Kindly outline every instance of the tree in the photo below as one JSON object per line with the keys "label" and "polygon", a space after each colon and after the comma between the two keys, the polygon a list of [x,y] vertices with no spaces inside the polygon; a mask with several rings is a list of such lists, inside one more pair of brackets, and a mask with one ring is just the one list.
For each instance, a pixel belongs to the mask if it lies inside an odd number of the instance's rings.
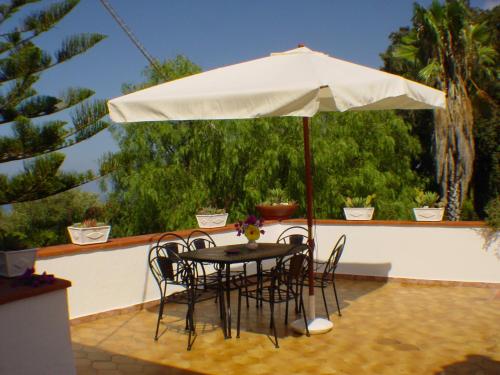
{"label": "tree", "polygon": [[[254,211],[255,205],[263,201],[272,187],[281,186],[300,206],[299,216],[305,213],[305,188],[302,125],[301,118],[269,118],[246,120],[170,122],[129,124],[111,128],[121,150],[114,155],[109,155],[105,162],[117,166],[110,176],[111,191],[108,203],[112,210],[111,219],[114,235],[120,236],[187,228],[195,226],[195,212],[202,206],[211,205],[226,209],[230,214],[230,220],[237,220]],[[318,218],[342,217],[343,198],[348,195],[353,196],[377,193],[377,218],[410,218],[414,188],[423,183],[412,170],[412,164],[419,150],[419,143],[410,133],[410,127],[391,111],[381,112],[320,114],[312,119],[312,137],[316,214]],[[185,58],[179,57],[163,63],[169,77],[174,79],[200,70]],[[154,82],[148,68],[145,73],[148,85]]]}
{"label": "tree", "polygon": [[33,202],[26,202],[13,205],[12,211],[7,214],[0,212],[0,250],[10,250],[18,248],[29,248],[46,246],[64,243],[68,243],[67,226],[77,222],[81,222],[87,208],[101,205],[97,194],[85,192],[74,189],[57,195]]}
{"label": "tree", "polygon": [[496,69],[498,55],[491,43],[487,25],[473,22],[473,14],[465,0],[449,0],[442,4],[438,1],[434,0],[428,9],[416,4],[414,8],[413,27],[392,35],[393,44],[385,54],[386,69],[398,73],[418,79],[446,92],[447,96],[447,109],[435,111],[434,147],[436,159],[436,178],[441,190],[441,194],[447,201],[447,211],[449,220],[459,220],[462,203],[467,196],[472,175],[475,156],[474,133],[474,120],[472,97],[476,95],[488,97],[487,93],[477,83],[487,77],[494,80],[499,75]]}
{"label": "tree", "polygon": [[[51,29],[78,4],[80,0],[64,0],[27,15],[13,30],[1,34],[0,51],[3,55],[0,59],[0,125],[12,124],[12,136],[0,136],[0,164],[16,160],[25,160],[23,171],[12,177],[0,174],[0,204],[28,201],[38,199],[64,191],[85,183],[96,178],[91,171],[83,173],[66,173],[59,170],[64,160],[64,154],[54,152],[85,140],[106,128],[109,124],[101,119],[108,113],[104,101],[87,101],[95,92],[86,88],[68,88],[58,97],[38,93],[33,86],[45,71],[65,62],[91,48],[106,37],[100,34],[80,34],[71,36],[64,40],[58,51],[52,56],[38,47],[34,41],[37,36]],[[30,6],[39,0],[13,0],[0,6],[0,26],[23,7]],[[66,121],[52,120],[34,124],[33,120],[57,113],[74,106],[71,127]]]}
{"label": "tree", "polygon": [[[473,97],[475,125],[474,132],[476,147],[476,159],[474,165],[474,174],[473,181],[475,209],[481,217],[485,217],[487,202],[496,202],[500,197],[500,113],[499,109],[500,97],[500,80],[483,76],[478,79],[478,85],[484,89],[486,95],[477,95]],[[496,52],[500,52],[500,5],[490,10],[476,12],[475,18],[476,22],[485,24]]]}

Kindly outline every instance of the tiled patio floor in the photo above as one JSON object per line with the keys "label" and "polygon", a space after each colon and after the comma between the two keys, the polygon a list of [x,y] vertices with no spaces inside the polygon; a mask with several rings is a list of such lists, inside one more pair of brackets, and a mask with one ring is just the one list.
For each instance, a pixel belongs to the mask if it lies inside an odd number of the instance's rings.
{"label": "tiled patio floor", "polygon": [[[184,331],[185,305],[167,305],[167,315],[162,325],[163,333],[156,343],[153,338],[157,314],[156,308],[105,318],[72,326],[72,338],[78,374],[352,374],[500,374],[500,291],[494,289],[453,286],[436,286],[339,279],[338,283],[342,299],[342,317],[332,314],[334,329],[326,334],[308,337],[296,335],[279,320],[280,349],[275,349],[269,338],[269,318],[267,306],[261,312],[252,305],[249,310],[243,309],[243,329],[241,338],[225,340],[220,329],[216,305],[211,301],[198,305],[196,315],[198,335],[192,351],[186,351],[187,336]],[[321,297],[317,296],[318,314],[323,313]],[[236,298],[234,300],[233,314],[236,314]],[[283,316],[284,308],[278,312]],[[335,304],[330,303],[332,312]]]}

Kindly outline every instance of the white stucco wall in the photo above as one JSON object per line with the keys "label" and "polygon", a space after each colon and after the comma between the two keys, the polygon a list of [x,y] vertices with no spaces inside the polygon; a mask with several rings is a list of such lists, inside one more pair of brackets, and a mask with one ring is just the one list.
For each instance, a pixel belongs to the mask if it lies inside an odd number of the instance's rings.
{"label": "white stucco wall", "polygon": [[66,296],[66,290],[58,290],[52,292],[0,305],[0,374],[19,375],[45,375],[64,374],[71,375],[76,373],[70,337]]}
{"label": "white stucco wall", "polygon": [[384,276],[416,279],[500,283],[500,240],[488,244],[484,236],[484,229],[478,228],[407,226],[343,225],[319,225],[317,229],[318,257],[325,259],[334,243],[340,235],[347,234],[347,243],[339,265],[338,273],[361,275]]}
{"label": "white stucco wall", "polygon": [[[338,273],[361,275],[396,277],[416,279],[500,283],[500,243],[498,239],[487,246],[481,228],[439,227],[433,226],[364,225],[349,225],[319,224],[314,227],[317,246],[317,258],[326,259],[339,236],[345,233],[347,237],[347,244],[339,266]],[[37,272],[47,272],[71,281],[73,285],[68,291],[70,317],[75,318],[155,300],[159,298],[159,291],[147,265],[147,256],[151,245],[147,244],[114,249],[108,249],[42,259],[37,260]],[[259,241],[264,242],[275,242],[280,232],[294,224],[273,224],[265,228],[266,232]],[[234,230],[212,235],[218,245],[245,242],[244,237],[236,237]]]}

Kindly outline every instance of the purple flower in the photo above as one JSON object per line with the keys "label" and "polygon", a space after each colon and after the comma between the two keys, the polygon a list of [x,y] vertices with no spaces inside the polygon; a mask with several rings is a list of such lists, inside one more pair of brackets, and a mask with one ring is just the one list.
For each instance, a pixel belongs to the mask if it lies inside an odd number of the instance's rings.
{"label": "purple flower", "polygon": [[257,219],[254,215],[249,215],[245,222],[246,224],[250,225],[254,225],[256,224],[258,220]]}

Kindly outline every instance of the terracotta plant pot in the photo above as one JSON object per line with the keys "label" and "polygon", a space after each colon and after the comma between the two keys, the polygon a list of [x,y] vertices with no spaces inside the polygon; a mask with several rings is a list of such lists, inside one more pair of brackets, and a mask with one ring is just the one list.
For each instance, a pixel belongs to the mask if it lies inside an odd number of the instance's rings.
{"label": "terracotta plant pot", "polygon": [[256,205],[256,208],[259,213],[261,217],[267,220],[282,220],[290,218],[298,208],[298,204],[291,204],[287,205],[283,204],[277,205]]}

